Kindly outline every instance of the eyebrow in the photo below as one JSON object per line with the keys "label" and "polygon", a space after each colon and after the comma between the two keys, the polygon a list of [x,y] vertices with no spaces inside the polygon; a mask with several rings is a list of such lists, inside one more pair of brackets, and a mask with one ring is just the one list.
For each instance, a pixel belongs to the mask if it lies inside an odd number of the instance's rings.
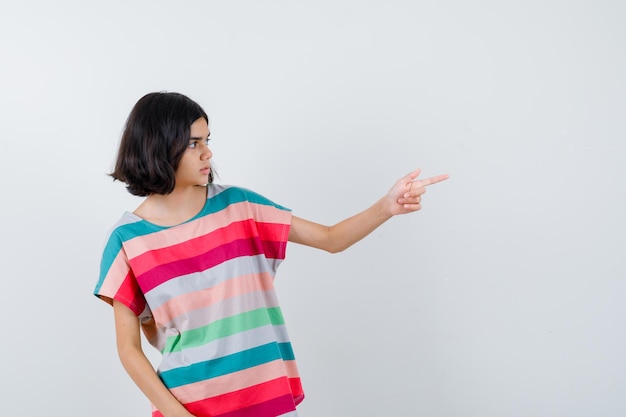
{"label": "eyebrow", "polygon": [[190,137],[190,139],[188,140],[193,141],[202,140],[206,139],[210,137],[211,133],[209,131],[209,134],[205,137]]}

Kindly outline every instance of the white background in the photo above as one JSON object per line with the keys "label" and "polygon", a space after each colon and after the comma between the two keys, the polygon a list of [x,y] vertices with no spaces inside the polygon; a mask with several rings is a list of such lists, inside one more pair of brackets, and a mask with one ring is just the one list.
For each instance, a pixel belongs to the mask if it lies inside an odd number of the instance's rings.
{"label": "white background", "polygon": [[299,408],[302,417],[377,416],[483,417],[544,416],[626,416],[626,267],[626,186],[626,3],[620,0],[470,1],[127,1],[87,2],[62,0],[7,2],[0,12],[0,177],[2,192],[1,272],[0,416],[148,416],[149,405],[121,368],[115,350],[111,309],[91,295],[98,276],[100,252],[107,231],[120,215],[140,203],[109,177],[123,124],[133,104],[145,93],[162,90],[182,92],[200,103],[209,114],[219,182],[249,187],[294,210],[295,215],[330,224],[369,206],[399,177],[420,166],[426,176],[449,172],[451,179],[428,189],[421,212],[389,221],[365,240],[336,256],[291,244],[276,281],[308,397]]}

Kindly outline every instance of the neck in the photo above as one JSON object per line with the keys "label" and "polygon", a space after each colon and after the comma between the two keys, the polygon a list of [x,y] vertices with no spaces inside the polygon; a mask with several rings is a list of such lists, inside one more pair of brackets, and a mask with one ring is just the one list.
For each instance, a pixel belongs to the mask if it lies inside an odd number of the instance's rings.
{"label": "neck", "polygon": [[190,187],[176,188],[169,194],[161,195],[163,194],[153,194],[147,197],[145,201],[151,200],[155,203],[165,207],[170,207],[174,209],[183,207],[198,200],[199,196],[206,197],[207,188],[204,186],[188,186]]}
{"label": "neck", "polygon": [[153,223],[161,225],[168,226],[179,224],[188,220],[200,212],[205,205],[207,188],[204,186],[193,186],[180,189],[176,189],[171,193],[166,195],[156,194],[148,196],[140,206],[135,210],[135,214]]}

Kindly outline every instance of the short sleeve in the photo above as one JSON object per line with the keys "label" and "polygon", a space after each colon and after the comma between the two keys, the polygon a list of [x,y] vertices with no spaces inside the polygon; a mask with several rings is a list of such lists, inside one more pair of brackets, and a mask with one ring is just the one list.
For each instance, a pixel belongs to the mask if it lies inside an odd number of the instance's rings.
{"label": "short sleeve", "polygon": [[272,259],[281,260],[285,258],[288,239],[291,225],[292,213],[291,209],[282,206],[256,193],[252,193],[253,209],[259,237],[263,243],[265,256]]}
{"label": "short sleeve", "polygon": [[112,305],[113,300],[117,300],[133,311],[139,318],[147,315],[147,306],[145,298],[130,267],[123,245],[123,241],[115,228],[110,234],[102,254],[99,279],[94,291],[94,295],[106,302]]}
{"label": "short sleeve", "polygon": [[256,235],[262,246],[265,257],[269,260],[284,260],[286,253],[286,248],[291,225],[292,213],[291,209],[278,204],[264,196],[246,188],[211,184],[208,193],[208,199],[216,199],[215,207],[224,207],[235,204],[245,207],[246,213],[254,222]]}

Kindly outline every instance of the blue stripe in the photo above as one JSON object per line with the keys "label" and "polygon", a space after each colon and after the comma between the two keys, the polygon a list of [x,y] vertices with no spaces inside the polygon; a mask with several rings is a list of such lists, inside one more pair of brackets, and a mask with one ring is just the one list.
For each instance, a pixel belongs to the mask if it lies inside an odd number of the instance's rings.
{"label": "blue stripe", "polygon": [[[293,359],[293,352],[289,343],[277,343],[273,342],[223,357],[190,365],[186,367],[178,368],[163,372],[159,374],[162,381],[169,389],[217,377],[257,366],[277,360],[282,359],[288,360]],[[291,356],[285,357],[284,352]]]}
{"label": "blue stripe", "polygon": [[288,343],[279,343],[279,349],[280,349],[283,360],[295,360],[295,357],[291,344],[287,342]]}

